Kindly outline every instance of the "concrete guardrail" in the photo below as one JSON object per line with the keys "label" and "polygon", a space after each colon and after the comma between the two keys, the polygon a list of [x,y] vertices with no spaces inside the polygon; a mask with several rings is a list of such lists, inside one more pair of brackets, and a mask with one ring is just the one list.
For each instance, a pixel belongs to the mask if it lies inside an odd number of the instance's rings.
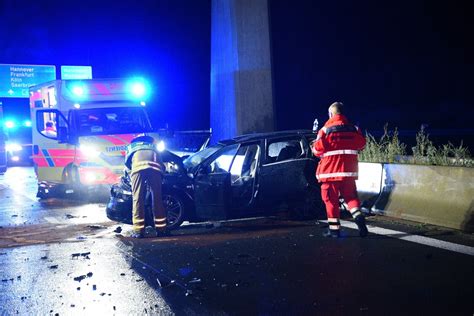
{"label": "concrete guardrail", "polygon": [[359,163],[359,179],[357,183],[359,196],[363,206],[375,213],[419,222],[457,229],[468,232],[474,232],[474,168],[396,164]]}

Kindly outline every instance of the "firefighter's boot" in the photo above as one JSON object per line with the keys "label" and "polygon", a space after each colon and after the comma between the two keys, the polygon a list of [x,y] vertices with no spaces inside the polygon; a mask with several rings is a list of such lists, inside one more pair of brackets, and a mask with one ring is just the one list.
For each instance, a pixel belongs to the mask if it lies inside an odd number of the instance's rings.
{"label": "firefighter's boot", "polygon": [[360,237],[365,237],[368,235],[368,231],[365,220],[365,216],[361,214],[362,215],[358,215],[355,219],[355,222],[358,228]]}

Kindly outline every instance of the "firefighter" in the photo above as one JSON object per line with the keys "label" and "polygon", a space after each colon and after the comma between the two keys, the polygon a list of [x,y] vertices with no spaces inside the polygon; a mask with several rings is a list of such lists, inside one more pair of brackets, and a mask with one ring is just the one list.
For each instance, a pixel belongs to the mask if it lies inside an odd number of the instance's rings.
{"label": "firefighter", "polygon": [[365,147],[366,141],[364,137],[357,126],[351,124],[343,114],[343,103],[339,102],[335,102],[329,106],[329,119],[319,131],[316,139],[312,145],[313,154],[321,158],[316,173],[317,180],[322,183],[321,188],[322,199],[325,203],[328,220],[329,228],[323,235],[326,237],[334,237],[336,238],[340,236],[340,218],[339,197],[342,196],[347,204],[351,214],[355,221],[358,227],[360,236],[363,237],[367,236],[368,232],[365,222],[365,218],[360,209],[360,200],[358,199],[356,185],[355,181],[358,176],[358,151]]}
{"label": "firefighter", "polygon": [[143,238],[145,235],[145,212],[146,186],[148,183],[152,196],[152,205],[154,220],[154,225],[158,236],[167,234],[166,225],[166,215],[162,200],[162,194],[161,190],[164,167],[160,154],[156,148],[155,139],[150,136],[142,135],[133,139],[130,145],[127,146],[125,164],[130,173],[133,199],[133,214],[132,218],[133,226],[133,232],[131,237],[138,238]]}

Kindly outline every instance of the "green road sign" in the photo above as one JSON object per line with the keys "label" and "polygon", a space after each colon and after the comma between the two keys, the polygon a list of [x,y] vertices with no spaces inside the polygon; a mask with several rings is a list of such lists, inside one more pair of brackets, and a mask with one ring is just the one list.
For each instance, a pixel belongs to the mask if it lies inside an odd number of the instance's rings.
{"label": "green road sign", "polygon": [[92,79],[92,67],[90,66],[61,66],[61,79],[65,80],[70,79]]}
{"label": "green road sign", "polygon": [[9,98],[29,98],[29,87],[42,83],[54,80],[56,79],[56,67],[49,65],[31,65],[9,64],[0,64],[0,97]]}

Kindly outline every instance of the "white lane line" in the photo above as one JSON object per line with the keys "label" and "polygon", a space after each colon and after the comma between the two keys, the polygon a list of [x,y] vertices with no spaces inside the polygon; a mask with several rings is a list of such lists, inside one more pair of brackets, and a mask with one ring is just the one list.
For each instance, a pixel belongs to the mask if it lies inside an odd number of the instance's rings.
{"label": "white lane line", "polygon": [[[367,225],[370,233],[376,234],[403,240],[420,244],[441,249],[474,256],[474,247],[466,246],[422,236],[413,235],[409,235],[408,233]],[[358,230],[357,229],[357,225],[352,222],[341,220],[341,226]]]}
{"label": "white lane line", "polygon": [[48,222],[53,224],[57,224],[61,223],[57,218],[51,217],[44,217],[44,219]]}

